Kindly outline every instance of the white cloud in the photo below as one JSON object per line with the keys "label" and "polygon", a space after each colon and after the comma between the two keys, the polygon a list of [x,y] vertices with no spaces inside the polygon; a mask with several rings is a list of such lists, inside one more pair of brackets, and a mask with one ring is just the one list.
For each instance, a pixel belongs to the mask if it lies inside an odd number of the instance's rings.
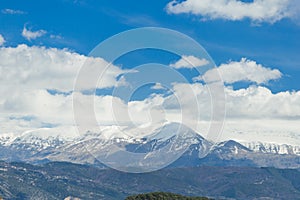
{"label": "white cloud", "polygon": [[26,27],[25,25],[22,32],[22,36],[28,40],[31,41],[29,40],[35,39],[39,37],[41,37],[47,33],[45,30],[42,30],[32,31],[26,28]]}
{"label": "white cloud", "polygon": [[[0,48],[0,72],[1,76],[0,83],[0,121],[2,127],[0,134],[5,133],[10,133],[21,134],[22,132],[42,127],[46,124],[62,127],[74,125],[72,102],[72,95],[60,94],[50,94],[46,89],[51,89],[65,92],[72,91],[75,80],[79,69],[85,64],[89,66],[92,74],[99,70],[106,70],[102,77],[102,82],[96,86],[100,88],[105,88],[117,85],[117,77],[126,72],[112,64],[107,70],[106,67],[110,64],[101,58],[91,58],[71,52],[65,49],[50,48],[22,45],[16,47],[12,47]],[[99,112],[100,120],[104,123],[112,123],[111,111],[107,105],[108,98],[102,97],[96,97],[97,110],[105,110],[105,113]],[[30,116],[30,119],[24,119]]]}
{"label": "white cloud", "polygon": [[[0,112],[2,117],[7,119],[11,116],[19,116],[20,120],[13,120],[20,126],[25,123],[24,127],[32,128],[41,126],[41,123],[60,124],[73,124],[72,99],[72,95],[58,94],[52,95],[47,92],[47,89],[51,89],[65,92],[72,91],[77,74],[80,68],[84,65],[88,65],[92,74],[98,71],[106,71],[102,74],[101,83],[94,87],[105,88],[114,86],[118,84],[117,77],[126,72],[116,66],[112,65],[107,69],[105,68],[110,64],[101,58],[91,58],[71,52],[65,49],[62,50],[54,48],[36,47],[37,46],[30,47],[26,45],[19,45],[15,47],[0,48],[0,72],[1,76],[0,83],[0,93],[1,97],[0,104]],[[22,116],[36,116],[30,122],[22,120]],[[105,105],[101,99],[99,105]]]}
{"label": "white cloud", "polygon": [[[268,88],[260,86],[252,86],[246,89],[234,90],[230,87],[225,87],[226,103],[226,114],[224,130],[221,136],[221,140],[235,139],[241,141],[251,141],[278,142],[281,138],[281,143],[296,144],[300,145],[299,141],[300,137],[300,128],[299,124],[300,118],[300,91],[294,92],[285,91],[273,94]],[[206,137],[210,126],[210,122],[212,115],[212,101],[209,90],[205,85],[198,83],[193,84],[175,84],[173,90],[181,102],[181,109],[174,96],[166,97],[163,102],[165,108],[168,110],[167,113],[174,113],[166,116],[171,120],[180,121],[180,116],[184,116],[191,127],[197,127],[197,131]],[[194,96],[187,92],[191,87],[194,92]],[[182,115],[181,110],[189,114]],[[192,100],[196,97],[196,101]]]}
{"label": "white cloud", "polygon": [[[236,21],[237,20],[242,20],[248,18],[256,22],[266,22],[273,23],[280,20],[284,18],[293,18],[296,12],[294,10],[295,6],[293,6],[297,0],[255,0],[252,2],[244,2],[237,0],[195,0],[177,1],[175,0],[167,4],[166,8],[169,13],[179,14],[182,13],[188,13],[201,16],[205,19],[223,19]],[[296,11],[299,13],[299,10]]]}
{"label": "white cloud", "polygon": [[163,87],[164,86],[160,83],[154,83],[156,84],[152,86],[151,89],[156,90],[164,90],[167,88]]}
{"label": "white cloud", "polygon": [[[300,104],[296,102],[300,102],[300,91],[294,92],[285,91],[273,94],[268,88],[260,86],[251,86],[245,89],[234,90],[230,87],[225,87],[226,103],[226,115],[227,119],[300,119]],[[173,90],[181,102],[181,107],[185,109],[190,113],[191,119],[197,119],[195,114],[198,114],[197,107],[200,112],[202,120],[210,120],[211,116],[211,97],[209,88],[200,83],[188,84],[183,84],[175,84]],[[173,96],[169,96],[164,99],[164,102],[166,109],[180,109],[178,104],[173,102],[177,100]],[[192,89],[193,90],[194,96],[188,92]],[[193,97],[197,99],[197,101],[193,101]]]}
{"label": "white cloud", "polygon": [[0,46],[2,46],[5,42],[5,41],[4,37],[0,34]]}
{"label": "white cloud", "polygon": [[271,69],[263,66],[251,60],[247,60],[246,58],[242,58],[239,62],[233,61],[230,62],[226,64],[222,64],[217,68],[208,71],[202,76],[196,78],[193,80],[204,80],[207,82],[212,82],[217,80],[218,74],[219,73],[224,82],[230,84],[241,81],[245,81],[252,82],[259,84],[265,84],[269,82],[271,80],[275,80],[281,78],[282,74],[279,70],[275,69]]}
{"label": "white cloud", "polygon": [[268,88],[259,86],[252,86],[245,89],[235,90],[230,89],[232,88],[226,88],[227,104],[227,117],[232,118],[265,119],[296,119],[300,120],[300,104],[296,102],[300,102],[300,91],[296,92],[281,92],[273,94]]}
{"label": "white cloud", "polygon": [[4,9],[0,11],[4,14],[13,14],[11,15],[16,14],[26,14],[26,12],[20,10],[16,10],[10,9],[6,8],[8,9]]}
{"label": "white cloud", "polygon": [[[36,47],[37,46],[30,47],[26,45],[19,45],[16,47],[9,47],[0,49],[0,73],[1,75],[0,84],[12,87],[31,89],[54,89],[62,91],[69,91],[73,90],[73,85],[78,71],[84,64],[89,65],[92,73],[97,69],[104,70],[109,63],[100,58],[89,58],[85,56],[70,52],[65,49],[62,50],[54,48]],[[117,84],[116,77],[125,72],[118,67],[111,65],[102,78],[102,82],[97,87],[102,88],[111,87]]]}
{"label": "white cloud", "polygon": [[189,68],[189,69],[202,66],[209,64],[209,61],[204,58],[201,59],[191,55],[187,56],[188,55],[183,55],[181,58],[181,59],[174,63],[170,64],[170,66],[176,68],[176,69],[185,68]]}

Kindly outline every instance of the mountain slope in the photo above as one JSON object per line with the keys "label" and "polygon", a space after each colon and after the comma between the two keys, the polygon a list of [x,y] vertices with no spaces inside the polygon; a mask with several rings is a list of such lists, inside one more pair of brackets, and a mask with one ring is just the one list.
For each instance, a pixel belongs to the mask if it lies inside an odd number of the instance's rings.
{"label": "mountain slope", "polygon": [[154,192],[152,193],[140,194],[127,197],[125,200],[159,200],[164,199],[181,200],[209,200],[209,198],[203,197],[191,197],[183,196],[178,194],[162,192]]}
{"label": "mountain slope", "polygon": [[257,199],[291,199],[296,200],[300,199],[300,174],[299,170],[264,168],[236,167],[211,167],[181,168],[171,168],[143,174],[136,174],[124,173],[109,169],[101,169],[90,166],[79,165],[68,163],[48,163],[41,166],[37,166],[21,163],[10,163],[0,162],[0,195],[5,199],[63,199],[69,196],[76,197],[83,199],[90,199],[119,200],[131,195],[156,191],[165,191],[190,196],[206,196],[218,199],[223,199],[227,198],[248,200]]}

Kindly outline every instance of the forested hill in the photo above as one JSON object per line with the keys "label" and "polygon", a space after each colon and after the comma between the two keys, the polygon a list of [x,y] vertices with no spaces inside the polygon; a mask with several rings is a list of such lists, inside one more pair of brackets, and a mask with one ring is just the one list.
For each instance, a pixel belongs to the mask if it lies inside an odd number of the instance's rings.
{"label": "forested hill", "polygon": [[152,193],[140,194],[127,197],[125,200],[213,200],[206,197],[189,197],[177,194],[172,193],[160,192],[154,192]]}

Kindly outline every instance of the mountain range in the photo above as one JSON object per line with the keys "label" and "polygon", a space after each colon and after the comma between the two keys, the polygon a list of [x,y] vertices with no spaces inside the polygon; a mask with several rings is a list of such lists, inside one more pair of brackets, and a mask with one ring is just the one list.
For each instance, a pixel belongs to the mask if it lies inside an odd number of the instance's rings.
{"label": "mountain range", "polygon": [[[149,138],[141,138],[137,139],[129,136],[123,137],[120,133],[116,134],[117,129],[113,132],[103,131],[98,133],[89,131],[86,134],[71,138],[64,137],[62,134],[52,135],[54,134],[45,134],[38,131],[32,131],[17,137],[13,137],[8,135],[0,137],[0,160],[11,162],[15,161],[35,164],[39,164],[56,161],[92,165],[105,168],[106,166],[101,163],[99,159],[96,159],[94,155],[100,153],[108,144],[114,144],[127,151],[135,153],[148,153],[163,148],[172,142],[175,138],[174,131],[181,125],[174,123],[164,125],[164,132],[153,131]],[[174,162],[167,167],[185,167],[208,166],[247,166],[258,167],[295,168],[300,168],[300,147],[283,144],[276,144],[256,142],[246,142],[240,143],[232,140],[215,143],[207,140],[197,133],[185,126],[183,132],[190,137],[182,137],[181,140],[188,140],[183,143],[190,146],[184,150],[183,154]],[[177,143],[177,149],[180,148],[181,143]]]}

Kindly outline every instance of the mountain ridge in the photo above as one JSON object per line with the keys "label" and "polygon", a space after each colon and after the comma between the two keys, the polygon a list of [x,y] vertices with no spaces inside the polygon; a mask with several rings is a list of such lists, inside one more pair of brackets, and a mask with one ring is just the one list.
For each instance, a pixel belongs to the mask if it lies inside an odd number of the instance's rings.
{"label": "mountain ridge", "polygon": [[157,191],[171,192],[189,196],[206,196],[215,199],[229,200],[278,199],[293,199],[298,200],[300,196],[300,186],[299,184],[300,174],[299,170],[291,169],[260,168],[254,167],[225,167],[207,166],[193,167],[171,168],[162,169],[154,172],[139,174],[121,172],[111,169],[102,169],[92,166],[62,162],[51,162],[40,165],[34,165],[22,163],[9,163],[0,161],[0,195],[5,199],[48,199],[50,200],[63,199],[67,197],[77,197],[81,199],[100,199],[107,200],[124,199],[128,196],[136,194]]}
{"label": "mountain ridge", "polygon": [[[101,133],[86,132],[86,135],[80,136],[72,140],[59,137],[59,133],[55,138],[51,135],[39,137],[31,132],[16,138],[12,141],[5,137],[0,144],[0,159],[7,161],[20,161],[35,164],[54,161],[64,161],[76,163],[93,165],[105,167],[101,161],[97,159],[91,153],[91,149],[95,155],[108,145],[114,144],[120,148],[133,153],[142,153],[153,152],[161,149],[178,139],[173,132],[178,124],[166,125],[163,134],[157,131],[148,138],[142,138],[136,139],[132,137],[120,138],[120,134],[115,137],[111,137],[106,134],[105,139],[101,139]],[[180,139],[186,141],[174,143],[180,148],[181,143],[190,145],[186,150],[175,162],[170,164],[169,167],[200,166],[206,165],[227,166],[250,166],[265,167],[288,168],[300,168],[300,147],[288,145],[268,144],[259,142],[241,143],[231,140],[214,144],[207,140],[197,133],[186,127],[181,128],[184,132],[190,132],[188,136]]]}

